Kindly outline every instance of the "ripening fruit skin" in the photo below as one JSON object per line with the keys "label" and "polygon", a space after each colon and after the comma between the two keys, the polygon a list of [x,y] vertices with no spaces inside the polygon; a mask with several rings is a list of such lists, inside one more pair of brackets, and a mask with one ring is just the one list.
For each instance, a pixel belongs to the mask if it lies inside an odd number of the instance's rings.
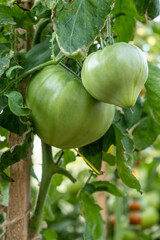
{"label": "ripening fruit skin", "polygon": [[128,205],[129,209],[133,211],[139,211],[141,209],[141,205],[137,200],[133,200],[129,202]]}
{"label": "ripening fruit skin", "polygon": [[129,220],[131,225],[140,225],[140,224],[142,220],[141,213],[137,211],[133,211],[129,213]]}
{"label": "ripening fruit skin", "polygon": [[147,79],[148,73],[148,66],[147,61],[142,51],[136,46],[121,42],[122,43],[117,43],[111,46],[108,46],[103,49],[93,53],[88,56],[84,62],[82,69],[81,75],[83,84],[87,91],[97,100],[118,106],[124,108],[132,107],[135,103],[140,92],[143,86]]}
{"label": "ripening fruit skin", "polygon": [[90,96],[83,86],[80,80],[75,77],[62,67],[58,65],[54,66],[53,65],[46,67],[34,75],[30,80],[27,87],[26,96],[26,105],[32,110],[31,115],[31,119],[35,132],[42,140],[44,142],[50,145],[60,148],[73,148],[83,146],[95,141],[104,135],[110,126],[114,117],[115,107],[111,105],[95,100],[92,96]]}

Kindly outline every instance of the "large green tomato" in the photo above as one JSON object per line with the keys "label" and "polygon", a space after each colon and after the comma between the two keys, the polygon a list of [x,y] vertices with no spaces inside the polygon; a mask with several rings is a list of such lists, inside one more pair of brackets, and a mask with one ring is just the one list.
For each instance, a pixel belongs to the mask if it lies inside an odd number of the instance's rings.
{"label": "large green tomato", "polygon": [[35,131],[40,138],[47,144],[60,148],[73,148],[83,146],[95,141],[104,135],[110,126],[113,119],[115,110],[113,105],[109,105],[98,101],[88,94],[84,88],[80,80],[79,80],[61,66],[52,66],[54,65],[46,67],[34,75],[31,79],[27,87],[26,96],[26,102],[28,107],[32,110],[31,117]]}
{"label": "large green tomato", "polygon": [[148,67],[146,59],[143,54],[141,50],[137,47],[126,43],[117,43],[111,46],[108,46],[103,49],[89,55],[84,62],[82,70],[82,81],[84,86],[89,93],[96,99],[107,103],[116,105],[125,108],[130,107],[134,105],[141,90],[143,86],[147,79],[148,73]]}

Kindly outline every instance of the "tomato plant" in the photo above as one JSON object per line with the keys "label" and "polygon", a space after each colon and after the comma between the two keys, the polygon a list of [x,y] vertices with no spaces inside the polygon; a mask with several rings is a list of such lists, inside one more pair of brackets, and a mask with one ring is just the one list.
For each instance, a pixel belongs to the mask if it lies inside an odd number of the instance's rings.
{"label": "tomato plant", "polygon": [[35,131],[42,140],[48,144],[60,148],[74,148],[83,146],[95,141],[104,135],[112,123],[114,115],[114,106],[97,101],[89,95],[83,87],[79,79],[75,78],[62,67],[60,66],[49,66],[46,67],[31,78],[27,88],[26,99],[27,106],[32,110],[32,119]]}
{"label": "tomato plant", "polygon": [[[129,239],[125,231],[129,231],[132,239],[159,240],[158,230],[159,198],[155,193],[160,191],[159,161],[160,149],[160,86],[159,75],[160,54],[159,45],[160,37],[158,16],[159,12],[159,1],[142,0],[143,2],[135,0],[101,0],[97,1],[91,0],[38,0],[34,1],[30,0],[0,0],[0,178],[0,239],[29,240],[27,239],[64,240],[73,239],[118,240]],[[129,215],[133,210],[135,216],[137,210],[141,213],[142,221],[137,225],[138,217],[130,224]],[[142,208],[134,204],[128,206],[129,199],[136,199],[142,204]],[[115,219],[111,217],[110,222],[115,227],[108,227],[109,216],[115,216]],[[146,218],[151,221],[146,224]],[[153,210],[152,206],[158,208]],[[151,197],[147,196],[151,192]]]}
{"label": "tomato plant", "polygon": [[134,105],[141,90],[143,86],[147,79],[148,73],[148,69],[147,62],[141,50],[135,46],[125,43],[117,43],[112,46],[108,46],[103,49],[89,55],[85,61],[82,70],[82,80],[85,87],[90,94],[97,99],[103,102],[116,105],[124,108],[131,107]]}

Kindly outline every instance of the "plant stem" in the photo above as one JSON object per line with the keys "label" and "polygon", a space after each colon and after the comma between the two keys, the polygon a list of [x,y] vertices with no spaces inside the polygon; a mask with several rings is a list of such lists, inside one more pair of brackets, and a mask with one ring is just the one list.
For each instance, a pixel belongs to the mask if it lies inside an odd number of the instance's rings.
{"label": "plant stem", "polygon": [[51,21],[50,18],[43,18],[41,19],[40,19],[39,23],[37,25],[37,29],[33,37],[33,40],[32,45],[34,46],[39,43],[40,43],[40,39],[41,35],[42,32],[50,21]]}
{"label": "plant stem", "polygon": [[110,15],[108,15],[107,20],[106,29],[107,27],[107,36],[109,40],[109,45],[112,45],[113,43],[113,39],[111,29],[111,20]]}
{"label": "plant stem", "polygon": [[116,223],[115,227],[115,231],[114,240],[122,240],[123,234],[122,223],[121,219],[123,207],[123,198],[116,197],[115,206]]}
{"label": "plant stem", "polygon": [[22,79],[23,79],[28,75],[38,70],[39,70],[44,67],[50,65],[57,65],[60,60],[65,56],[63,55],[60,56],[60,57],[56,59],[56,61],[51,60],[41,64],[33,68],[22,74],[17,78],[8,84],[8,85],[4,90],[0,92],[0,96],[2,95],[17,82]]}
{"label": "plant stem", "polygon": [[81,78],[73,71],[64,64],[61,62],[59,64],[68,71],[81,81]]}
{"label": "plant stem", "polygon": [[41,229],[41,225],[43,220],[44,208],[45,203],[47,195],[51,180],[53,176],[56,171],[57,170],[52,168],[56,168],[56,165],[54,165],[52,157],[51,146],[48,145],[42,142],[42,177],[40,186],[39,193],[35,210],[30,222],[30,228],[31,234],[39,234],[39,233]]}

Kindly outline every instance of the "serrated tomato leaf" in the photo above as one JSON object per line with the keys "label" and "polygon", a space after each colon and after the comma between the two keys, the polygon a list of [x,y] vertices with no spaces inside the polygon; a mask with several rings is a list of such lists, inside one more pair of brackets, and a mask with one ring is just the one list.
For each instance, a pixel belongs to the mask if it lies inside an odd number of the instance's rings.
{"label": "serrated tomato leaf", "polygon": [[94,182],[88,183],[85,188],[85,191],[89,186],[90,188],[90,192],[88,193],[93,193],[99,191],[106,191],[116,196],[120,197],[124,197],[124,195],[122,191],[114,184],[109,182],[110,181],[96,181]]}
{"label": "serrated tomato leaf", "polygon": [[160,89],[160,69],[156,64],[149,62],[148,61],[149,72],[147,81],[145,85],[147,91],[146,92],[147,103],[149,107],[150,112],[153,118],[160,124]]}
{"label": "serrated tomato leaf", "polygon": [[118,173],[123,182],[128,186],[128,187],[133,188],[140,192],[141,191],[141,187],[139,182],[136,178],[132,173],[131,169],[130,168],[127,164],[127,162],[125,158],[124,151],[124,147],[122,143],[122,138],[123,140],[124,136],[120,130],[115,124],[114,126],[115,133],[116,139],[116,162]]}
{"label": "serrated tomato leaf", "polygon": [[113,2],[113,0],[101,0],[97,1],[83,0],[74,0],[64,6],[63,11],[56,12],[56,16],[54,20],[54,29],[56,34],[56,38],[59,46],[62,52],[68,56],[74,57],[82,59],[88,54],[89,47],[96,38],[100,31],[103,27],[107,16],[110,12],[110,6]]}
{"label": "serrated tomato leaf", "polygon": [[89,230],[93,239],[100,240],[104,240],[104,232],[103,221],[102,217],[100,213],[101,208],[95,203],[94,198],[85,192],[83,190],[80,195],[80,206],[81,212],[84,217],[87,221],[88,222]]}

